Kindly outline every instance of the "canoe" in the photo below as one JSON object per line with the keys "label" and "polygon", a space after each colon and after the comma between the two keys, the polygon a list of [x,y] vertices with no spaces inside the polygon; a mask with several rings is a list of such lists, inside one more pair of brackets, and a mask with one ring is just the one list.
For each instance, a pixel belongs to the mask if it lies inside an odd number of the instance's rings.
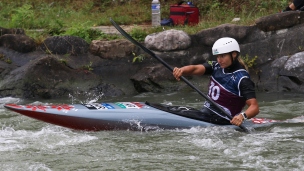
{"label": "canoe", "polygon": [[[172,106],[161,104],[154,104],[147,102],[114,102],[112,103],[100,103],[78,104],[62,104],[40,105],[33,105],[29,104],[25,105],[15,104],[7,104],[3,106],[10,110],[29,117],[45,122],[60,126],[77,130],[92,131],[119,130],[138,130],[142,131],[162,129],[180,129],[196,127],[225,126],[239,129],[239,127],[232,125],[216,125],[205,121],[200,118],[200,111],[192,107],[178,106]],[[263,126],[267,126],[278,121],[274,120],[261,118],[253,118],[255,119],[246,120],[243,125],[250,128],[254,128]]]}

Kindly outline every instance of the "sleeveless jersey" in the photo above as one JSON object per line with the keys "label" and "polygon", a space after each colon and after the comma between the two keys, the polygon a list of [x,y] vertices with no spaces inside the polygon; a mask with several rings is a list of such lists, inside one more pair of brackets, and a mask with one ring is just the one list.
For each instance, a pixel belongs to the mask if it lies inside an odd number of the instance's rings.
{"label": "sleeveless jersey", "polygon": [[[246,100],[241,96],[241,92],[239,87],[240,83],[243,78],[249,78],[249,73],[244,69],[239,69],[231,73],[225,73],[223,68],[221,68],[219,64],[216,62],[212,62],[212,67],[213,71],[211,75],[208,95],[213,101],[221,106],[227,112],[233,117],[241,112],[246,103]],[[213,107],[209,102],[205,102],[204,106],[206,107],[215,113],[225,118],[227,118],[219,114],[220,112]]]}

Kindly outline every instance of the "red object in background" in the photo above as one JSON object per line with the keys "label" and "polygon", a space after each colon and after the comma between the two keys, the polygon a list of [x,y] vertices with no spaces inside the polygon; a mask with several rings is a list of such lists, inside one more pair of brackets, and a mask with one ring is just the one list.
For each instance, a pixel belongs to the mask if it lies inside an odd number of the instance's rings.
{"label": "red object in background", "polygon": [[170,8],[170,17],[173,21],[174,25],[195,25],[199,23],[199,15],[200,17],[199,9],[196,7],[192,5],[186,4],[178,4],[174,5],[171,5]]}

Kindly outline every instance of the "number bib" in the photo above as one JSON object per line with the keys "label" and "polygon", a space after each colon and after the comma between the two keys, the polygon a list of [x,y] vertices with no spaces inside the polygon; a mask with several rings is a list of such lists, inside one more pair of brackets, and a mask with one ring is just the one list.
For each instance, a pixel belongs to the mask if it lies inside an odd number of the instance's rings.
{"label": "number bib", "polygon": [[[220,68],[219,64],[218,63],[214,63],[213,67],[213,71],[210,80],[208,96],[215,102],[230,112],[227,113],[229,113],[233,116],[241,112],[241,111],[245,105],[245,100],[241,95],[239,87],[240,83],[243,78],[249,78],[249,76],[248,72],[244,69],[240,69],[235,71],[235,72],[230,73],[226,73],[225,74],[224,69]],[[210,105],[206,105],[204,106],[210,109],[210,110],[215,111],[214,109],[211,109]]]}

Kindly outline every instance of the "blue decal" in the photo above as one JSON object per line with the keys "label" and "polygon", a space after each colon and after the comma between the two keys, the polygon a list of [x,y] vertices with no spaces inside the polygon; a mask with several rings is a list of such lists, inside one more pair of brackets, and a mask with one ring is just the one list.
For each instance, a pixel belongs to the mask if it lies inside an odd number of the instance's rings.
{"label": "blue decal", "polygon": [[105,103],[101,103],[102,105],[109,109],[115,109],[112,105]]}

